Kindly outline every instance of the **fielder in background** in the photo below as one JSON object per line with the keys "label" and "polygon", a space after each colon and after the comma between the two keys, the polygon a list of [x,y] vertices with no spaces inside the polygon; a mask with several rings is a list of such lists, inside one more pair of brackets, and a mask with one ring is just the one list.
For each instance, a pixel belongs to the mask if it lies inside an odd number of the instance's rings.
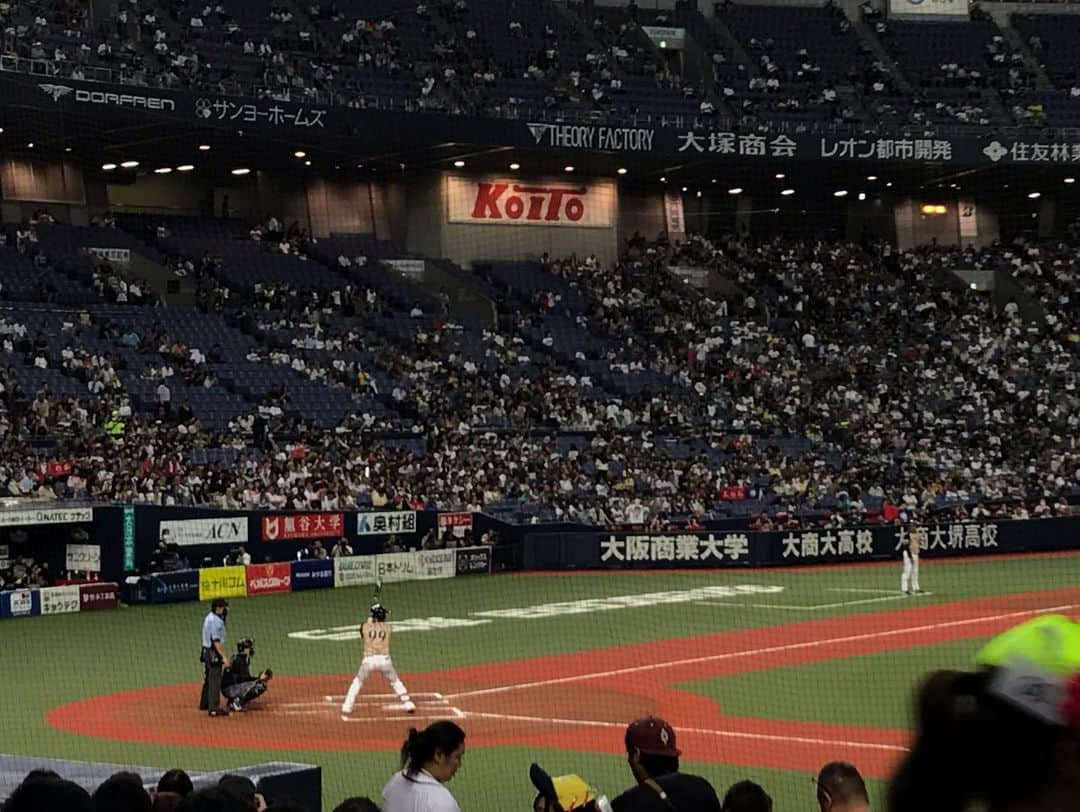
{"label": "fielder in background", "polygon": [[377,602],[370,607],[369,616],[362,626],[363,658],[357,673],[350,686],[341,709],[342,717],[346,718],[352,711],[358,695],[368,676],[374,671],[381,671],[401,701],[403,709],[408,713],[412,713],[416,710],[406,687],[395,670],[390,654],[392,630],[387,618],[388,610]]}
{"label": "fielder in background", "polygon": [[910,533],[908,542],[902,553],[903,562],[902,566],[901,589],[904,594],[921,593],[919,581],[919,564],[920,544],[918,534]]}

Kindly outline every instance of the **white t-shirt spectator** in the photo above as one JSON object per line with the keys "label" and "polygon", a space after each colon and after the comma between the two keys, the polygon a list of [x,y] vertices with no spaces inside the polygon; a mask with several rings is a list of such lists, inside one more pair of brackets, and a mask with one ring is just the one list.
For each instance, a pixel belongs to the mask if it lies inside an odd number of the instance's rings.
{"label": "white t-shirt spectator", "polygon": [[460,812],[460,808],[453,796],[447,788],[427,772],[421,771],[406,778],[403,772],[396,773],[383,788],[383,812]]}
{"label": "white t-shirt spectator", "polygon": [[171,392],[168,386],[163,382],[157,386],[156,393],[157,399],[159,404],[167,406],[171,400]]}

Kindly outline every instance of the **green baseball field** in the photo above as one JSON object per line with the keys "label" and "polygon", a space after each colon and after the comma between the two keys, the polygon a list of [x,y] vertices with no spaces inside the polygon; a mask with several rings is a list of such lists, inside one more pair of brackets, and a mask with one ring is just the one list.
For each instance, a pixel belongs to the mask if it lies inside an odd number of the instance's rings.
{"label": "green baseball field", "polygon": [[3,753],[204,771],[278,760],[322,765],[326,810],[348,795],[379,796],[409,726],[451,717],[467,731],[465,763],[450,786],[464,810],[528,810],[533,794],[527,771],[534,760],[554,774],[576,772],[612,798],[632,783],[621,748],[625,723],[647,712],[665,716],[677,732],[684,770],[708,777],[720,794],[737,779],[756,779],[774,797],[778,811],[808,809],[813,801],[812,774],[829,759],[852,760],[869,779],[874,802],[881,806],[885,778],[908,744],[910,693],[921,675],[935,668],[968,668],[979,645],[994,634],[1042,612],[1078,613],[1080,553],[923,562],[921,596],[899,594],[899,564],[706,572],[526,574],[387,584],[381,597],[395,624],[392,659],[419,707],[413,717],[402,713],[381,674],[371,677],[351,718],[342,720],[339,705],[360,660],[359,628],[372,594],[365,588],[320,590],[233,601],[228,621],[230,651],[241,636],[256,638],[255,667],[271,666],[277,675],[268,693],[245,713],[214,720],[196,710],[202,675],[197,656],[205,604],[179,603],[0,623],[0,670],[7,700],[0,705]]}

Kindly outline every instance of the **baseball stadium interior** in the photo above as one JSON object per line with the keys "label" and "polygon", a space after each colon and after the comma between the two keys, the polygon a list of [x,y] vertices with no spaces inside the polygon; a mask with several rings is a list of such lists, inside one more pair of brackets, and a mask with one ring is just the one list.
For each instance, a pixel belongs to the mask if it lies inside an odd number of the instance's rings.
{"label": "baseball stadium interior", "polygon": [[572,812],[860,812],[1071,812],[1080,799],[1080,1],[912,0],[19,0],[0,4],[0,675],[1,812]]}

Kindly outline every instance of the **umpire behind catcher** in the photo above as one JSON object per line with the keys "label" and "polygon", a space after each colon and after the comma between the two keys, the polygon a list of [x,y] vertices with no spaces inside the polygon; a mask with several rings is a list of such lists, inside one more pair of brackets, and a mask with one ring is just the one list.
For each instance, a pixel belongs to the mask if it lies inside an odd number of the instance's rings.
{"label": "umpire behind catcher", "polygon": [[226,635],[225,624],[228,612],[228,601],[223,598],[217,598],[212,601],[211,610],[204,619],[202,631],[200,659],[204,666],[204,680],[199,710],[207,710],[210,717],[227,716],[229,710],[220,708],[223,669],[229,667],[229,660],[225,652],[224,645]]}

